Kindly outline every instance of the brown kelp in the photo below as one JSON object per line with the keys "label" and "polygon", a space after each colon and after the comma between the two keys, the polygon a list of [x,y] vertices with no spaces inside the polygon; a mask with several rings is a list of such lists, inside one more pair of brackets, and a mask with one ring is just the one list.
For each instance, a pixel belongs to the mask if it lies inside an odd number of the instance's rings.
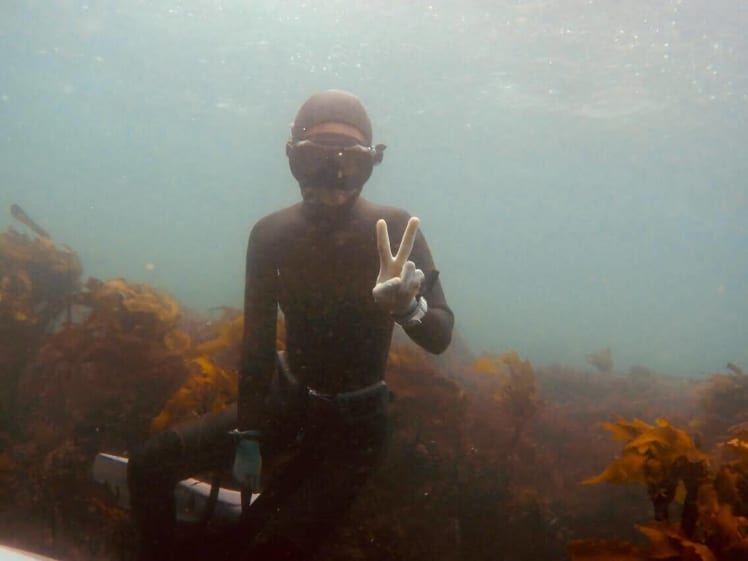
{"label": "brown kelp", "polygon": [[707,447],[711,447],[727,438],[732,427],[748,422],[748,375],[735,365],[730,362],[727,366],[728,372],[722,372],[714,373],[700,391],[700,399],[702,407],[702,413],[694,422],[694,426]]}
{"label": "brown kelp", "polygon": [[55,244],[44,230],[28,218],[17,205],[13,205],[11,212],[14,217],[22,216],[28,219],[24,224],[33,224],[32,231],[38,234],[32,237],[11,228],[0,234],[0,420],[5,427],[16,426],[17,402],[17,384],[23,366],[34,354],[53,327],[65,307],[68,296],[80,287],[81,264],[77,254],[69,248]]}
{"label": "brown kelp", "polygon": [[104,281],[89,278],[84,290],[70,297],[71,304],[87,310],[82,321],[69,323],[49,337],[33,361],[28,364],[21,378],[19,399],[24,408],[27,426],[42,422],[51,423],[60,431],[95,431],[107,446],[122,450],[141,440],[149,433],[151,420],[161,409],[165,398],[189,376],[184,354],[190,345],[190,337],[177,326],[180,315],[179,305],[169,295],[143,284],[129,283],[123,279]]}
{"label": "brown kelp", "polygon": [[598,476],[585,480],[584,484],[592,484],[604,482],[623,483],[635,481],[644,484],[653,507],[655,520],[668,522],[670,506],[674,499],[679,485],[683,485],[686,493],[681,523],[688,528],[693,526],[693,519],[699,482],[704,477],[708,467],[708,456],[698,449],[689,435],[684,431],[671,426],[665,419],[657,419],[654,426],[637,419],[630,422],[620,418],[616,423],[602,423],[601,426],[612,433],[614,440],[626,442],[621,454]]}
{"label": "brown kelp", "polygon": [[[735,561],[748,559],[748,520],[744,515],[746,492],[748,481],[745,477],[748,456],[743,453],[748,433],[738,430],[735,436],[725,444],[737,457],[732,461],[713,469],[709,458],[685,431],[672,426],[665,419],[658,419],[654,426],[637,419],[630,422],[620,418],[616,423],[603,423],[603,427],[611,432],[615,439],[625,441],[621,454],[598,476],[588,479],[584,483],[593,484],[605,481],[615,483],[638,482],[645,485],[654,511],[654,520],[637,528],[649,539],[649,547],[609,540],[575,540],[569,544],[569,555],[573,561],[628,559],[646,561],[661,560]],[[681,503],[679,521],[671,521],[670,508],[675,501]]]}

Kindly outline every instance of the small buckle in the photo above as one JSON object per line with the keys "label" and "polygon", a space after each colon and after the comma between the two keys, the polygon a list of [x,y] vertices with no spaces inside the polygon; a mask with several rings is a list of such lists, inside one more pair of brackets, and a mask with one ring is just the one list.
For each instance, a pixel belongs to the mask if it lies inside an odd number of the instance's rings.
{"label": "small buckle", "polygon": [[322,393],[310,387],[307,387],[307,391],[309,396],[325,401],[332,402],[335,400],[335,396],[331,394]]}

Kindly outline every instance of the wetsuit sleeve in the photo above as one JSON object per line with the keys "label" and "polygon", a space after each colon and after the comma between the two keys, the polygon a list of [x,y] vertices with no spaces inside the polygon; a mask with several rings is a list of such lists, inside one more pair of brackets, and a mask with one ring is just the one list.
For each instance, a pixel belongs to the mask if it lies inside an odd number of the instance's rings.
{"label": "wetsuit sleeve", "polygon": [[244,326],[239,373],[238,421],[240,430],[261,429],[266,422],[264,407],[275,366],[276,352],[276,332],[278,301],[278,291],[277,268],[273,259],[273,240],[259,222],[253,229],[250,235],[247,249],[244,306]]}
{"label": "wetsuit sleeve", "polygon": [[410,259],[424,272],[425,278],[420,294],[425,298],[428,304],[428,311],[422,320],[421,324],[406,328],[405,331],[412,340],[427,351],[437,354],[443,352],[450,345],[454,321],[453,313],[447,304],[445,296],[427,242],[419,229],[417,233]]}

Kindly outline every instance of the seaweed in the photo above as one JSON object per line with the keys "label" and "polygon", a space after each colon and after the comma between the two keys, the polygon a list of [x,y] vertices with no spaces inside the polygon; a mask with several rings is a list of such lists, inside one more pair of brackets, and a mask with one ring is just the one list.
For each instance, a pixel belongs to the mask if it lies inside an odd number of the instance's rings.
{"label": "seaweed", "polygon": [[534,417],[540,404],[534,369],[529,361],[520,359],[516,352],[507,352],[499,355],[484,354],[475,360],[470,368],[476,372],[486,375],[493,398],[501,407],[511,415],[513,432],[509,446],[510,455],[515,452],[523,431],[528,422]]}
{"label": "seaweed", "polygon": [[201,356],[190,360],[188,367],[190,372],[188,380],[182,385],[166,403],[162,410],[153,420],[151,424],[151,432],[157,432],[184,420],[224,409],[227,404],[236,400],[238,382],[235,372],[223,368],[207,357]]}
{"label": "seaweed", "polygon": [[701,402],[703,413],[695,420],[694,424],[699,430],[706,446],[713,446],[727,438],[731,428],[739,425],[748,421],[748,375],[735,365],[730,362],[727,366],[728,373],[715,373],[710,376],[700,393]]}
{"label": "seaweed", "polygon": [[51,423],[62,433],[95,433],[98,441],[114,450],[124,450],[148,435],[151,418],[157,414],[169,394],[188,377],[188,370],[183,352],[190,338],[178,328],[179,306],[170,296],[149,286],[116,279],[105,282],[89,278],[83,291],[69,300],[90,310],[81,323],[69,323],[48,338],[45,344],[24,370],[19,385],[19,397],[27,427],[39,423]]}
{"label": "seaweed", "polygon": [[56,245],[51,239],[39,235],[31,237],[11,228],[0,234],[0,424],[14,431],[17,426],[17,397],[19,377],[24,366],[41,346],[65,307],[67,298],[79,288],[82,269],[78,255],[70,249]]}
{"label": "seaweed", "polygon": [[[182,421],[207,413],[220,411],[238,399],[238,375],[236,367],[239,361],[239,351],[243,330],[243,314],[237,309],[223,307],[220,319],[208,322],[213,336],[199,343],[189,342],[180,350],[186,361],[189,374],[185,381],[166,402],[163,408],[151,423],[151,432],[157,432]],[[285,348],[285,321],[279,317],[276,331],[277,335],[276,347],[279,351]]]}
{"label": "seaweed", "polygon": [[[686,505],[695,505],[695,493],[708,468],[708,457],[698,449],[687,433],[670,425],[666,420],[659,418],[653,426],[637,419],[630,422],[620,418],[616,423],[601,423],[602,427],[612,433],[614,440],[626,442],[620,456],[616,459],[599,475],[584,481],[583,484],[640,482],[646,486],[649,498],[653,505],[655,521],[669,521],[669,508],[675,497],[679,484],[684,485],[687,493],[685,500]],[[693,510],[684,507],[682,524],[689,529],[693,527]]]}
{"label": "seaweed", "polygon": [[[748,482],[745,478],[746,458],[743,454],[743,431],[726,444],[739,456],[736,460],[719,468],[716,475],[712,472],[709,456],[701,450],[685,431],[672,426],[665,419],[657,419],[654,426],[637,419],[630,422],[620,418],[616,423],[602,423],[603,427],[612,433],[615,439],[625,441],[622,453],[601,474],[582,482],[586,484],[639,482],[645,485],[654,509],[654,521],[637,527],[650,540],[650,546],[643,547],[610,540],[574,540],[569,545],[569,555],[573,561],[620,559],[623,551],[626,559],[654,560],[659,559],[694,559],[702,561],[730,561],[748,558],[748,520],[738,514],[744,506],[744,490]],[[677,497],[682,503],[681,516],[678,524],[670,520],[669,507]]]}

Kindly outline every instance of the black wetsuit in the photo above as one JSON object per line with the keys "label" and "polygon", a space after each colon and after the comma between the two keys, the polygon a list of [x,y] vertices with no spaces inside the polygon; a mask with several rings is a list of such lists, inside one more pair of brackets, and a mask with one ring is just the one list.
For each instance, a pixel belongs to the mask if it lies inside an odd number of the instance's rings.
{"label": "black wetsuit", "polygon": [[[294,550],[310,557],[346,510],[381,458],[387,439],[386,407],[387,392],[374,392],[360,403],[345,407],[325,398],[371,386],[383,380],[394,322],[388,313],[378,308],[371,295],[379,270],[375,222],[385,218],[395,253],[410,215],[400,209],[377,205],[359,197],[347,211],[332,218],[318,215],[303,202],[265,217],[253,227],[248,244],[245,301],[245,326],[239,390],[238,425],[241,430],[258,429],[272,435],[267,423],[273,416],[267,405],[271,378],[275,368],[277,315],[279,307],[285,319],[288,365],[303,387],[312,389],[311,395],[304,391],[305,403],[299,452],[270,482],[245,516],[242,530],[247,549],[239,558],[258,559],[283,552],[292,560]],[[133,507],[146,545],[154,551],[167,546],[174,517],[173,485],[180,478],[213,465],[229,465],[233,457],[232,441],[218,430],[197,436],[201,428],[159,434],[131,460],[130,479]],[[430,352],[441,353],[450,343],[453,318],[437,278],[424,294],[429,308],[421,323],[405,330],[414,341]],[[435,269],[425,238],[418,232],[410,258],[432,280]],[[199,446],[185,440],[201,440]]]}

